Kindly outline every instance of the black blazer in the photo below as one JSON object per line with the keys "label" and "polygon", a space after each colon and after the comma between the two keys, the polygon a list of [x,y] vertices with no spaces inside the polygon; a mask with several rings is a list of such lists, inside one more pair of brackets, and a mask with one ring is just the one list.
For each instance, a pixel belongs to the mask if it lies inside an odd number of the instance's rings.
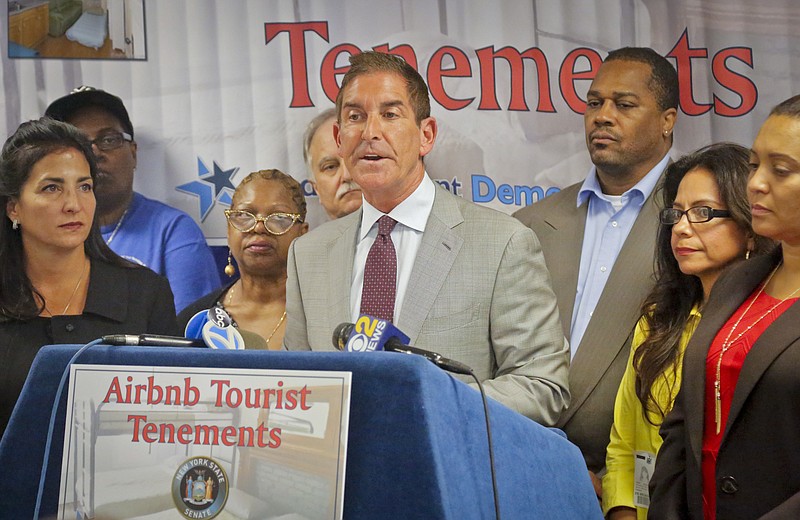
{"label": "black blazer", "polygon": [[87,296],[83,314],[43,318],[39,317],[24,321],[0,317],[0,438],[4,432],[12,411],[36,354],[42,346],[50,344],[82,344],[109,334],[158,334],[175,335],[179,332],[176,324],[173,297],[168,281],[147,268],[137,267],[126,268],[106,263],[97,259],[92,259]]}
{"label": "black blazer", "polygon": [[[717,519],[800,519],[800,380],[800,304],[795,303],[773,322],[756,342],[747,356],[736,387],[716,466]],[[701,449],[703,428],[705,371],[707,351],[717,332],[781,259],[780,248],[774,254],[742,262],[721,276],[715,285],[703,312],[703,317],[688,346],[684,359],[682,384],[672,412],[666,417],[660,432],[665,441],[658,454],[655,471],[650,483],[651,501],[648,519],[702,519]]]}

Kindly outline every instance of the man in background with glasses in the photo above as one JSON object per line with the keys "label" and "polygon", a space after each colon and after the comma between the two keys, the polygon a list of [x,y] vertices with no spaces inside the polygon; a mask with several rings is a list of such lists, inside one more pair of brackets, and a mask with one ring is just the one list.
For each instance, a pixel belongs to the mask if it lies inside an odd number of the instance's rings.
{"label": "man in background with glasses", "polygon": [[95,187],[96,204],[96,217],[104,238],[112,250],[124,258],[149,268],[168,279],[175,297],[175,307],[178,312],[193,301],[219,287],[220,279],[214,259],[203,234],[196,222],[187,214],[160,202],[145,197],[133,191],[134,172],[137,164],[137,144],[134,138],[134,130],[127,111],[120,98],[104,91],[90,87],[79,87],[67,95],[52,102],[45,112],[46,116],[74,125],[88,137],[97,158],[98,181]]}

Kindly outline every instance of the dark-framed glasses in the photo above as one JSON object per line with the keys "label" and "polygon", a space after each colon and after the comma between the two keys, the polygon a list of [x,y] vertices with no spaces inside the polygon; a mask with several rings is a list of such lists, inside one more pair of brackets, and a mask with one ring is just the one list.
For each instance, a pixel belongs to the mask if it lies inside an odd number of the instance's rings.
{"label": "dark-framed glasses", "polygon": [[120,148],[124,142],[131,142],[133,137],[129,134],[124,132],[109,132],[96,137],[94,140],[90,141],[90,143],[102,151],[110,151]]}
{"label": "dark-framed glasses", "polygon": [[666,208],[660,211],[659,216],[660,222],[665,225],[676,225],[685,214],[689,223],[702,223],[707,222],[715,218],[730,218],[730,211],[724,210],[714,209],[708,206],[696,206],[686,210],[682,210],[674,208]]}
{"label": "dark-framed glasses", "polygon": [[282,235],[289,231],[294,224],[304,222],[300,214],[276,212],[263,217],[257,216],[248,211],[228,209],[224,211],[226,217],[229,223],[236,229],[242,232],[248,232],[253,231],[259,222],[263,222],[264,226],[268,232],[274,235]]}

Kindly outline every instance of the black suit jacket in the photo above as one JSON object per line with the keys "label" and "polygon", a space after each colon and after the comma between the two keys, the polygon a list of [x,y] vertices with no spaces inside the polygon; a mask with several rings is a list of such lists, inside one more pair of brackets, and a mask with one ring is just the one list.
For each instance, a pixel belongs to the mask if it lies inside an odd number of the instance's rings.
{"label": "black suit jacket", "polygon": [[[717,496],[717,519],[800,519],[800,380],[800,304],[794,303],[758,339],[746,357],[735,391],[716,466]],[[701,449],[703,429],[705,370],[707,351],[717,332],[781,259],[779,250],[774,254],[742,262],[723,275],[716,283],[703,312],[703,317],[688,346],[684,360],[682,385],[672,412],[666,418],[660,431],[665,442],[658,453],[656,468],[650,484],[651,500],[648,519],[702,519]]]}

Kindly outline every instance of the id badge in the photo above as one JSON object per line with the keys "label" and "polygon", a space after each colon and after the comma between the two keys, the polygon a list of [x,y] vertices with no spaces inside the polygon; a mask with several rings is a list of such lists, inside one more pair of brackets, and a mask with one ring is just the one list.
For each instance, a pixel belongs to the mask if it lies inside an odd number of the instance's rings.
{"label": "id badge", "polygon": [[634,454],[635,458],[634,489],[634,494],[633,498],[634,504],[638,507],[645,508],[649,508],[649,484],[650,478],[653,472],[656,460],[656,455],[650,452],[644,451],[636,451]]}

